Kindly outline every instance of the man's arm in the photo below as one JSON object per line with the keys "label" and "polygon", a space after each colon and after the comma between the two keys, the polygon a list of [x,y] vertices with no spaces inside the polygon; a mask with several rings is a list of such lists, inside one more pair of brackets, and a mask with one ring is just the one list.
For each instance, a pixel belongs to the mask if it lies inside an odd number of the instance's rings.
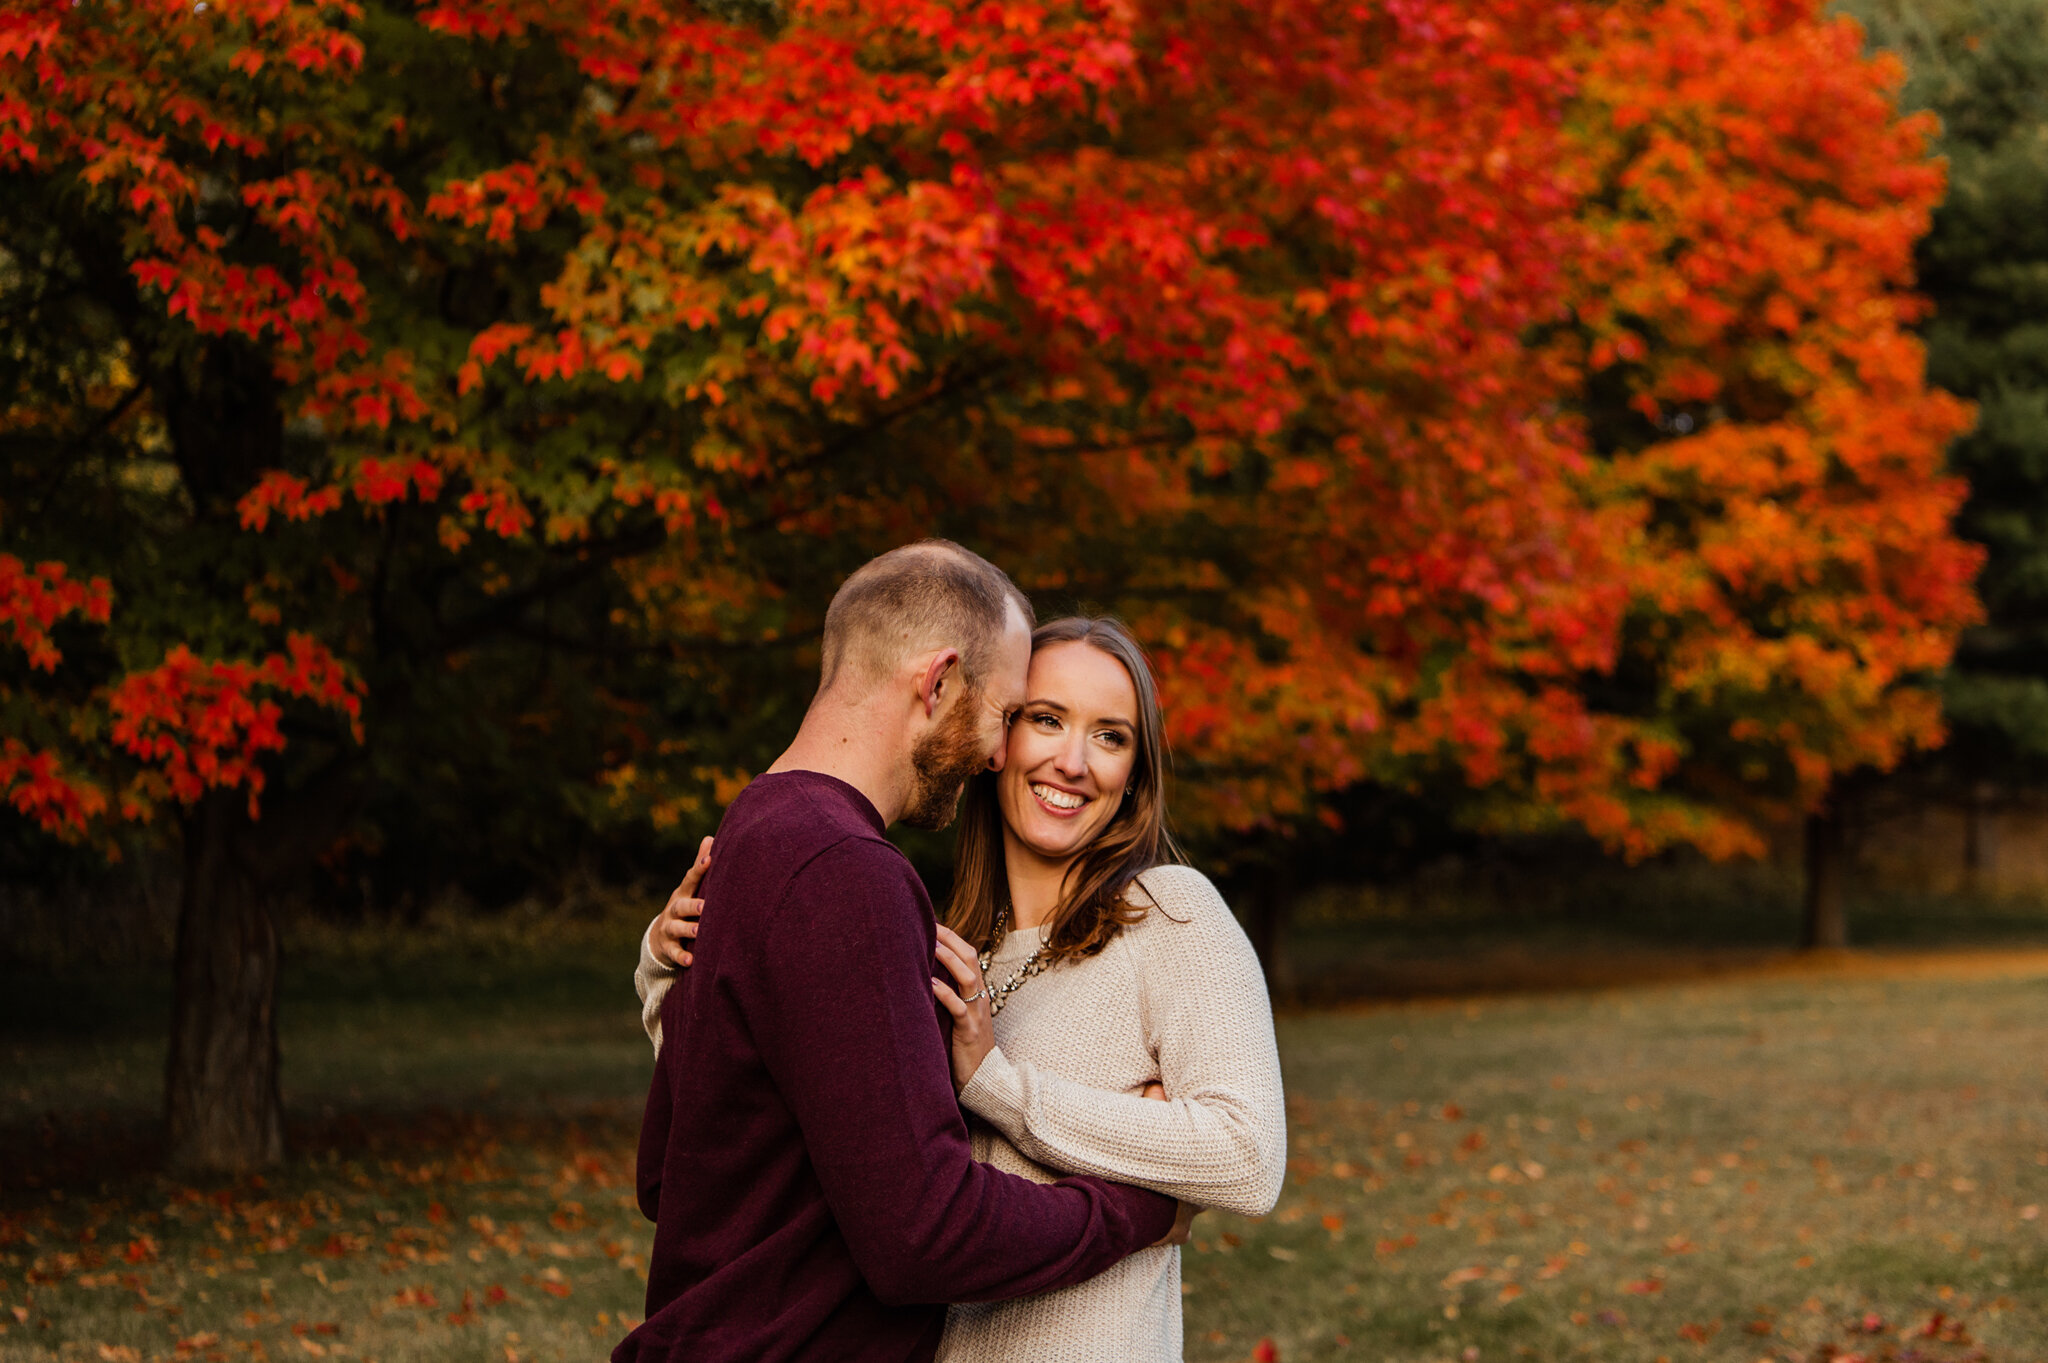
{"label": "man's arm", "polygon": [[1086,1177],[1043,1186],[975,1163],[951,1082],[945,1039],[931,993],[933,932],[928,904],[907,862],[885,845],[851,838],[816,859],[795,878],[768,931],[760,978],[750,981],[747,1012],[765,1061],[804,1132],[806,1147],[842,1234],[874,1293],[894,1304],[1006,1299],[1083,1282],[1136,1249],[1156,1243],[1173,1228],[1177,1207],[1171,1198]]}

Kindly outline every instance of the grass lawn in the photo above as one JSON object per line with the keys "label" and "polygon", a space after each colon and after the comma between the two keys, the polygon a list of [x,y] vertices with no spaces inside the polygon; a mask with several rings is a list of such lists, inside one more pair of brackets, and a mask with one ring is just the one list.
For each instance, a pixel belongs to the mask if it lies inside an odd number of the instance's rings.
{"label": "grass lawn", "polygon": [[[1280,1027],[1292,1109],[1292,1172],[1278,1211],[1259,1222],[1205,1215],[1184,1263],[1190,1360],[1244,1360],[1269,1337],[1283,1360],[1759,1359],[2034,1360],[2048,1352],[2048,953],[2037,951],[1759,971],[1685,983],[1294,1013]],[[324,964],[291,973],[283,1022],[295,1161],[263,1183],[193,1186],[147,1172],[163,1041],[153,980],[0,980],[0,1359],[139,1363],[140,1359],[558,1360],[598,1358],[639,1314],[648,1230],[631,1205],[631,1147],[648,1060],[625,978],[631,953],[610,944],[554,953]]]}

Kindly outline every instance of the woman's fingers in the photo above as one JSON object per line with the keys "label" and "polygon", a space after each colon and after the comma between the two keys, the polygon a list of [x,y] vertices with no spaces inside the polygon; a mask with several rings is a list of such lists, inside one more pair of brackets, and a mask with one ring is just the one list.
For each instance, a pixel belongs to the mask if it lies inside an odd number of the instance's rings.
{"label": "woman's fingers", "polygon": [[981,977],[978,965],[963,959],[961,955],[942,940],[936,948],[937,959],[953,977],[963,993],[972,994],[980,991],[982,987]]}
{"label": "woman's fingers", "polygon": [[1148,1099],[1162,1102],[1167,1101],[1167,1096],[1163,1087],[1158,1081],[1147,1082],[1142,1091],[1142,1097]]}
{"label": "woman's fingers", "polygon": [[684,968],[692,963],[692,954],[685,946],[697,937],[704,901],[683,894],[684,887],[680,887],[670,897],[656,923],[656,938],[658,945],[666,948],[671,968]]}
{"label": "woman's fingers", "polygon": [[672,903],[677,897],[694,898],[701,883],[710,866],[714,837],[706,836],[702,841],[696,858],[671,898]]}
{"label": "woman's fingers", "polygon": [[969,1014],[968,1007],[955,992],[935,976],[932,980],[934,994],[939,1003],[951,1014],[956,1021],[965,1022]]}
{"label": "woman's fingers", "polygon": [[681,885],[671,893],[662,910],[664,916],[675,918],[695,918],[701,916],[705,901],[688,894],[688,885]]}
{"label": "woman's fingers", "polygon": [[678,968],[686,967],[693,962],[693,954],[689,947],[696,935],[696,924],[692,922],[681,922],[665,919],[661,926],[671,957]]}

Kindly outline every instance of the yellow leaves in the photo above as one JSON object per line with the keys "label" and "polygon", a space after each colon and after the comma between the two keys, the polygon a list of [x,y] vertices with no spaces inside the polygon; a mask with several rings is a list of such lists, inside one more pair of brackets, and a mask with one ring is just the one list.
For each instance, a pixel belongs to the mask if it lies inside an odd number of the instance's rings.
{"label": "yellow leaves", "polygon": [[1497,1163],[1488,1170],[1487,1177],[1489,1181],[1497,1184],[1531,1182],[1537,1182],[1544,1178],[1546,1170],[1543,1165],[1533,1160],[1525,1160],[1517,1164]]}

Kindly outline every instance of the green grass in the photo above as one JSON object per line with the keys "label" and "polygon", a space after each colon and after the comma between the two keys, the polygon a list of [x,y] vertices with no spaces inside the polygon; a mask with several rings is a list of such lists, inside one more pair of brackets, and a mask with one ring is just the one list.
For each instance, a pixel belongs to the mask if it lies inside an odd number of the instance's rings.
{"label": "green grass", "polygon": [[1830,1345],[1844,1355],[2036,1359],[2048,1355],[2048,1247],[2040,1210],[2048,1201],[2048,959],[2037,958],[2032,978],[1890,978],[1867,972],[1303,1015],[1284,1022],[1295,1166],[1277,1214],[1256,1224],[1209,1217],[1186,1264],[1191,1359],[1238,1359],[1269,1335],[1285,1359],[1823,1358]]}
{"label": "green grass", "polygon": [[[1283,1359],[1468,1360],[2043,1359],[2048,1341],[2048,955],[1910,968],[1906,958],[1799,973],[1291,1014],[1280,1025],[1292,1115],[1290,1180],[1276,1214],[1256,1222],[1205,1215],[1185,1260],[1188,1358],[1241,1361],[1269,1337]],[[630,947],[593,938],[544,956],[525,948],[319,954],[290,972],[282,1020],[295,1160],[264,1183],[192,1186],[148,1172],[161,1055],[161,996],[144,977],[0,982],[7,1036],[0,1046],[0,1359],[133,1363],[146,1359],[588,1360],[639,1316],[648,1230],[631,1205],[631,1147],[648,1061],[628,986]]]}

